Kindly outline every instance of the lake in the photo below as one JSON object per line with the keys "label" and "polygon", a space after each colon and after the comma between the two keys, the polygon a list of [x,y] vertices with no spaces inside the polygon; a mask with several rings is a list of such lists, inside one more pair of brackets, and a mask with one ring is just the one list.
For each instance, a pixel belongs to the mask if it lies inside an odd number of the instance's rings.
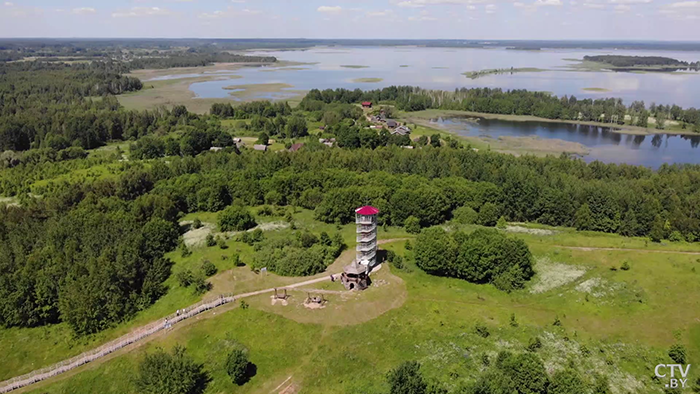
{"label": "lake", "polygon": [[588,162],[597,160],[607,163],[624,163],[657,168],[665,163],[685,163],[700,164],[700,157],[698,147],[700,143],[700,136],[684,136],[663,134],[651,135],[632,135],[615,132],[612,128],[561,123],[539,122],[535,121],[519,122],[480,118],[478,122],[464,118],[440,118],[431,121],[434,125],[451,131],[460,135],[473,137],[486,136],[493,138],[504,136],[512,137],[535,136],[539,138],[553,138],[582,144],[590,149],[590,153],[582,158]]}
{"label": "lake", "polygon": [[[566,67],[577,63],[565,59],[581,59],[586,55],[612,54],[645,56],[658,55],[689,61],[700,61],[700,52],[680,51],[587,50],[579,49],[556,49],[535,51],[509,50],[505,48],[437,48],[415,47],[316,47],[305,50],[281,51],[257,51],[250,54],[275,56],[279,59],[307,64],[289,67],[252,67],[215,73],[222,79],[193,83],[190,88],[198,98],[228,98],[231,91],[222,88],[233,85],[268,84],[287,84],[293,87],[273,92],[262,92],[248,98],[285,99],[295,95],[290,91],[328,88],[371,89],[394,85],[408,85],[434,89],[452,90],[459,87],[482,87],[544,91],[559,95],[574,95],[580,98],[620,97],[627,103],[636,100],[643,100],[648,104],[676,104],[686,107],[700,107],[700,72],[648,73],[636,73],[576,71]],[[490,75],[470,80],[462,72],[511,67],[518,68],[540,68],[548,71]],[[168,75],[159,79],[185,78],[211,74]],[[364,78],[380,78],[381,82],[358,82]],[[607,90],[594,92],[585,90],[592,88]],[[237,79],[227,79],[232,75],[242,76]],[[362,66],[362,68],[350,68],[342,66]]]}

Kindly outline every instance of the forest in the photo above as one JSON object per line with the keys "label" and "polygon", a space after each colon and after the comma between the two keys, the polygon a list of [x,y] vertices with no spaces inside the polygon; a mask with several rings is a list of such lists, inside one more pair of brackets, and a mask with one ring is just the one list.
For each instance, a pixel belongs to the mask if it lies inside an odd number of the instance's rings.
{"label": "forest", "polygon": [[643,101],[635,101],[626,106],[621,99],[612,98],[598,99],[577,99],[574,95],[557,97],[545,92],[534,92],[523,90],[510,90],[506,91],[496,88],[460,88],[452,92],[421,89],[417,87],[393,86],[387,88],[367,91],[342,89],[312,90],[307,94],[302,102],[302,108],[307,108],[315,103],[355,103],[360,101],[387,102],[394,103],[397,109],[407,111],[418,111],[428,109],[458,110],[487,113],[514,115],[528,115],[551,119],[613,122],[624,123],[625,115],[629,115],[634,125],[647,127],[647,117],[652,116],[665,120],[674,120],[680,122],[682,127],[700,133],[700,110],[693,108],[685,108],[675,105],[651,105],[647,107]]}

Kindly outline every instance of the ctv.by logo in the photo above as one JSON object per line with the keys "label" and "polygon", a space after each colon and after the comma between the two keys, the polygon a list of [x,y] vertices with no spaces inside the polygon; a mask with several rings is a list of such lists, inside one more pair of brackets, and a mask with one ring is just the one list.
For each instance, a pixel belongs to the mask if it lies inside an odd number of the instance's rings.
{"label": "ctv.by logo", "polygon": [[[691,365],[687,364],[684,370],[682,364],[660,364],[655,367],[655,373],[656,377],[661,378],[665,378],[669,374],[668,370],[670,370],[670,374],[669,383],[664,386],[667,388],[685,388],[687,381],[687,376]],[[676,368],[680,376],[680,377],[684,379],[676,378],[675,376]]]}

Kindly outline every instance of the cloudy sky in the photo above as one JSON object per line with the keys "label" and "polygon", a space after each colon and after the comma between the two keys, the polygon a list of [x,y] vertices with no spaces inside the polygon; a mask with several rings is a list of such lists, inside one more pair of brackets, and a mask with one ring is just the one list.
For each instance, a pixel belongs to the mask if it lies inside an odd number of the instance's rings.
{"label": "cloudy sky", "polygon": [[603,39],[700,40],[700,0],[679,1],[669,0],[324,0],[112,0],[108,1],[74,0],[0,0],[0,37],[168,37],[265,38],[408,38],[497,39]]}

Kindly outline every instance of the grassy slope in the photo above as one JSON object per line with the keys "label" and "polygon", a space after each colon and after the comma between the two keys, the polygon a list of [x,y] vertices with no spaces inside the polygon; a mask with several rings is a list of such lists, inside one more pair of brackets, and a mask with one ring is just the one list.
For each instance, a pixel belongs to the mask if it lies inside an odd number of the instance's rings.
{"label": "grassy slope", "polygon": [[[679,339],[689,346],[691,362],[700,356],[700,325],[690,311],[697,310],[700,290],[698,255],[652,252],[677,250],[700,251],[696,246],[684,244],[648,244],[642,239],[628,239],[612,235],[584,234],[564,230],[554,235],[544,236],[517,234],[527,241],[536,257],[587,268],[585,275],[574,282],[541,294],[520,291],[509,295],[498,291],[489,285],[475,285],[458,280],[427,276],[414,267],[412,272],[396,272],[404,283],[409,296],[403,305],[361,325],[341,326],[351,322],[346,315],[334,313],[332,308],[352,308],[352,300],[342,303],[332,295],[327,316],[292,305],[285,307],[270,306],[267,294],[250,300],[251,309],[212,314],[155,341],[138,350],[103,363],[90,365],[72,378],[44,384],[36,389],[47,393],[134,392],[131,379],[135,370],[134,361],[155,346],[171,347],[175,342],[187,345],[194,356],[212,371],[214,379],[208,392],[268,392],[289,377],[306,392],[362,392],[382,389],[384,372],[403,359],[422,360],[429,376],[457,384],[480,369],[476,356],[483,352],[494,352],[507,346],[520,349],[533,334],[546,337],[543,357],[558,368],[569,358],[585,367],[623,378],[629,373],[637,379],[621,379],[649,383],[649,367],[664,360],[665,348]],[[233,388],[220,371],[226,349],[234,339],[251,348],[251,358],[258,366],[258,376],[243,388]],[[576,285],[591,278],[598,278],[606,282],[607,294],[586,300],[585,293],[575,290]],[[374,292],[365,300],[376,306],[383,302],[392,303],[402,296],[400,289],[392,288],[384,293]],[[642,251],[575,250],[563,248],[557,245],[638,248]],[[492,336],[487,339],[479,338],[470,331],[477,320],[491,326]],[[573,350],[562,351],[578,342],[584,343],[594,354],[585,360]],[[610,271],[611,266],[619,267],[625,260],[633,267],[628,271]],[[404,254],[402,241],[385,246]],[[521,327],[509,327],[508,320],[514,312]],[[563,321],[563,328],[551,326],[556,315]],[[343,230],[345,238],[352,238],[352,227]],[[339,285],[327,283],[324,287],[339,291]],[[352,378],[355,373],[366,378],[363,383]],[[108,373],[115,379],[99,379]],[[266,287],[255,283],[243,287]],[[316,231],[328,225],[317,224]],[[604,364],[609,358],[613,365]]]}

